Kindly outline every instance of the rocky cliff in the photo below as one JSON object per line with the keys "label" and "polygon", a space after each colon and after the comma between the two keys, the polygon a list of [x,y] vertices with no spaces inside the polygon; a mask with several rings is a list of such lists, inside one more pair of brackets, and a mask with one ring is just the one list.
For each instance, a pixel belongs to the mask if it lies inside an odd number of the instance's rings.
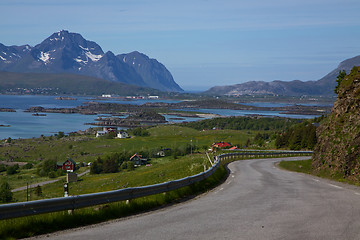
{"label": "rocky cliff", "polygon": [[318,171],[327,170],[333,175],[347,178],[353,180],[360,180],[360,67],[354,67],[349,74],[340,82],[338,90],[338,97],[331,111],[330,115],[320,126],[317,131],[318,141],[314,151],[313,162],[313,167]]}

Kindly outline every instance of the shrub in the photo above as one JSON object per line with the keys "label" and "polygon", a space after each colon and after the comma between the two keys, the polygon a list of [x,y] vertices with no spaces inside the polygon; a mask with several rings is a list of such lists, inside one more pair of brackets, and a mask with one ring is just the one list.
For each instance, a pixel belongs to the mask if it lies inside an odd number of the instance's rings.
{"label": "shrub", "polygon": [[11,188],[8,182],[3,182],[0,187],[0,201],[4,203],[7,203],[12,201],[13,197],[13,193],[11,192]]}
{"label": "shrub", "polygon": [[8,166],[6,171],[7,175],[12,175],[18,173],[19,166],[18,164],[14,164],[16,165]]}
{"label": "shrub", "polygon": [[42,189],[40,185],[37,185],[37,186],[34,191],[36,196],[42,196]]}
{"label": "shrub", "polygon": [[39,166],[37,170],[37,174],[40,176],[45,176],[54,177],[58,174],[56,174],[57,168],[57,164],[56,160],[48,159],[49,160],[44,160]]}
{"label": "shrub", "polygon": [[132,131],[132,134],[135,136],[149,136],[150,134],[146,129],[139,127],[138,128],[134,128]]}
{"label": "shrub", "polygon": [[23,167],[22,165],[22,169],[29,169],[33,168],[33,164],[32,163],[29,163],[25,164]]}
{"label": "shrub", "polygon": [[2,172],[6,171],[6,166],[4,164],[0,164],[0,172]]}

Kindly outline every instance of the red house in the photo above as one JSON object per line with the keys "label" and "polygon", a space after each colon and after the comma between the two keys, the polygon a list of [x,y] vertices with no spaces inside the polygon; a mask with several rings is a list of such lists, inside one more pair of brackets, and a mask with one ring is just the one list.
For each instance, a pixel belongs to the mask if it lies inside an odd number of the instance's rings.
{"label": "red house", "polygon": [[61,166],[62,170],[69,172],[73,172],[74,171],[76,166],[76,162],[70,158],[68,158],[64,163],[63,161],[62,168]]}
{"label": "red house", "polygon": [[231,143],[227,142],[216,142],[218,143],[213,143],[211,147],[211,151],[212,151],[217,148],[229,148],[233,145]]}

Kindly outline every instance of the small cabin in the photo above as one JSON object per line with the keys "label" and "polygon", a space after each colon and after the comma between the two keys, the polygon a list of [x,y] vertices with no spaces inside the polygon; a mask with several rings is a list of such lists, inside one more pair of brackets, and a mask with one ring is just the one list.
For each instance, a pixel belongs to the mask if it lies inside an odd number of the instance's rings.
{"label": "small cabin", "polygon": [[96,136],[97,137],[105,136],[107,132],[103,131],[97,131]]}
{"label": "small cabin", "polygon": [[124,131],[121,131],[117,134],[117,138],[129,138],[130,137],[128,133]]}
{"label": "small cabin", "polygon": [[167,156],[171,154],[171,149],[169,148],[161,148],[160,151],[159,150],[156,154],[157,157],[163,157]]}
{"label": "small cabin", "polygon": [[147,163],[147,159],[143,158],[142,157],[142,156],[137,154],[136,152],[129,160],[130,161],[134,163],[134,166],[146,165]]}
{"label": "small cabin", "polygon": [[62,164],[61,169],[68,172],[72,172],[75,171],[76,163],[75,161],[70,158],[69,158],[64,162]]}

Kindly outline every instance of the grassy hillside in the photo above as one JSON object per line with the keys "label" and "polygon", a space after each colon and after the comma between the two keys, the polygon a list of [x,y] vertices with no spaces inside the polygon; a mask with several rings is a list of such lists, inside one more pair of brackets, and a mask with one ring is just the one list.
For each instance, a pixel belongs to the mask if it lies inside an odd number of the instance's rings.
{"label": "grassy hillside", "polygon": [[37,73],[22,73],[0,72],[0,93],[14,93],[54,94],[83,95],[116,94],[125,96],[139,94],[143,95],[150,94],[160,94],[161,92],[157,90],[148,88],[144,88],[133,85],[129,85],[116,82],[112,82],[98,78],[73,74],[59,74]]}
{"label": "grassy hillside", "polygon": [[[34,165],[34,169],[20,169],[20,173],[9,175],[4,172],[0,172],[0,182],[5,180],[9,182],[12,188],[17,188],[22,186],[26,186],[26,183],[34,183],[49,180],[49,178],[39,177],[36,173],[36,169],[38,165],[47,160],[55,160],[59,162],[65,161],[69,157],[79,163],[84,162],[86,163],[95,161],[98,157],[105,158],[114,153],[125,153],[130,154],[138,153],[148,155],[160,148],[183,149],[191,145],[193,152],[202,152],[211,145],[214,141],[225,141],[240,145],[246,143],[249,138],[253,138],[257,132],[251,131],[223,130],[216,130],[200,131],[190,128],[171,125],[164,125],[148,129],[150,136],[146,136],[142,137],[138,136],[127,139],[118,139],[96,138],[92,135],[78,136],[67,136],[62,138],[52,137],[45,137],[41,138],[12,140],[10,144],[2,142],[0,146],[0,161],[8,161],[30,163]],[[179,157],[170,156],[167,158],[162,158],[160,163],[154,158],[154,164],[163,164],[173,161],[178,161]],[[94,185],[93,189],[84,191],[92,191],[105,190]],[[203,170],[202,165],[193,168]],[[18,196],[18,200],[23,200],[23,197]],[[126,182],[120,184],[122,187]],[[176,175],[174,179],[180,176]],[[80,170],[85,171],[82,167]],[[112,187],[118,187],[118,185]]]}

